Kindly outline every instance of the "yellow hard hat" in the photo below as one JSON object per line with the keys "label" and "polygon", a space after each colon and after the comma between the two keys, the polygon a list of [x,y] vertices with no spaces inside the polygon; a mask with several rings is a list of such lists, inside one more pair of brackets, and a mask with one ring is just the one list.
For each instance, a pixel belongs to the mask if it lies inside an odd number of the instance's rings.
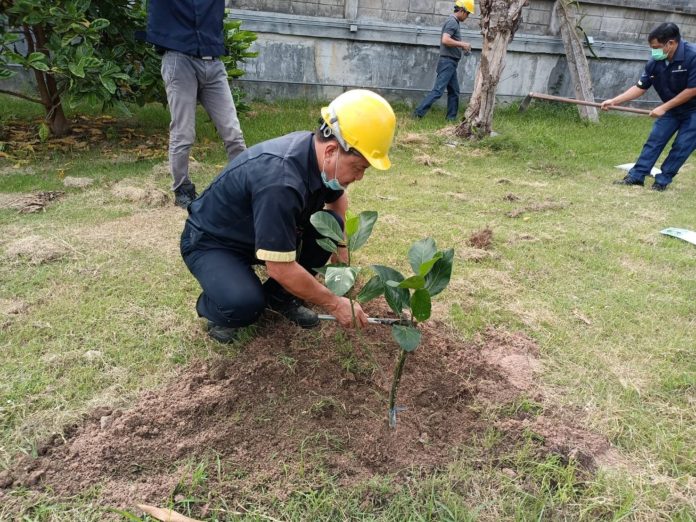
{"label": "yellow hard hat", "polygon": [[456,0],[455,2],[455,6],[460,8],[464,8],[468,13],[474,13],[475,7],[474,0]]}
{"label": "yellow hard hat", "polygon": [[343,149],[347,151],[354,147],[375,169],[386,170],[390,168],[391,164],[388,154],[394,137],[396,122],[396,118],[392,108],[388,102],[378,94],[368,90],[358,89],[347,91],[336,98],[326,107],[321,108],[322,118]]}

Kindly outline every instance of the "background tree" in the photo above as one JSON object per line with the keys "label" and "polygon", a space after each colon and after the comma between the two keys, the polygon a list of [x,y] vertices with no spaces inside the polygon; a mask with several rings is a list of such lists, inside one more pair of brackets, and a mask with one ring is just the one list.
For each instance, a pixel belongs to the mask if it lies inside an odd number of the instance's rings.
{"label": "background tree", "polygon": [[[145,0],[102,0],[95,2],[88,0],[0,0],[0,80],[9,78],[17,73],[10,65],[20,65],[34,73],[38,97],[0,88],[1,92],[39,103],[45,107],[47,124],[55,136],[69,132],[70,124],[65,115],[64,106],[73,107],[84,102],[92,106],[106,108],[115,106],[127,114],[126,101],[141,104],[153,101],[167,102],[160,74],[160,57],[151,46],[136,37],[136,32],[146,30]],[[247,50],[256,38],[255,34],[240,29],[241,22],[229,20],[225,22],[226,43],[231,55],[224,58],[230,77],[235,78],[244,74],[236,65],[255,54]]]}
{"label": "background tree", "polygon": [[[560,26],[560,30],[564,45],[568,65],[576,99],[595,102],[591,75],[580,32],[589,46],[589,40],[576,17],[579,6],[578,0],[556,0],[553,11],[556,16]],[[588,106],[577,105],[580,118],[594,122],[599,122],[597,108]],[[589,50],[593,52],[590,45]]]}
{"label": "background tree", "polygon": [[477,70],[473,92],[462,122],[456,129],[457,135],[469,138],[478,139],[490,135],[497,87],[504,67],[507,49],[521,21],[522,8],[527,4],[529,0],[479,0],[479,4],[481,12],[480,26],[483,37],[483,45],[480,64]]}

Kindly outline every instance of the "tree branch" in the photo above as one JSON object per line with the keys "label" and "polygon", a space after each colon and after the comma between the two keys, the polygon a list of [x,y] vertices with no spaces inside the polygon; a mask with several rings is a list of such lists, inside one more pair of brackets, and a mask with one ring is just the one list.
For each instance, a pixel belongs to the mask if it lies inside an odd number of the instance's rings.
{"label": "tree branch", "polygon": [[23,94],[8,90],[2,89],[0,89],[0,93],[5,94],[6,94],[27,100],[36,103],[43,105],[43,101],[39,99],[28,96]]}

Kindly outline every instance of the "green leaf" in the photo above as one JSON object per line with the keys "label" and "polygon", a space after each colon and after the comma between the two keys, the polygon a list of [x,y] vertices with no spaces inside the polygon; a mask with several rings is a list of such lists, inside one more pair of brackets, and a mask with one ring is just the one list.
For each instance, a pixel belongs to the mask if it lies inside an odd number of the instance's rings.
{"label": "green leaf", "polygon": [[354,252],[363,246],[371,235],[373,228],[378,216],[377,211],[364,211],[359,214],[359,224],[358,231],[348,239],[348,247],[351,252]]}
{"label": "green leaf", "polygon": [[425,239],[415,242],[410,249],[408,254],[409,262],[415,274],[419,273],[421,265],[431,260],[436,253],[436,246],[435,241],[431,238],[425,238]]}
{"label": "green leaf", "polygon": [[106,19],[102,18],[98,18],[98,19],[93,20],[90,25],[90,28],[95,31],[104,29],[110,25],[110,21]]}
{"label": "green leaf", "polygon": [[411,298],[410,307],[415,319],[419,321],[424,321],[430,318],[431,314],[431,297],[427,290],[423,288],[415,291]]}
{"label": "green leaf", "polygon": [[388,281],[402,282],[404,278],[402,274],[392,268],[381,265],[372,265],[372,267],[385,286],[385,299],[392,310],[399,316],[405,306],[408,306],[409,300],[409,290],[401,288],[394,288],[387,285]]}
{"label": "green leaf", "polygon": [[72,74],[80,78],[84,78],[85,77],[84,66],[84,62],[82,61],[76,62],[78,63],[72,62],[67,65],[69,69]]}
{"label": "green leaf", "polygon": [[357,273],[357,270],[351,267],[330,267],[326,269],[325,280],[325,284],[332,292],[338,296],[344,296],[354,285]]}
{"label": "green leaf", "polygon": [[432,259],[422,264],[421,265],[418,271],[419,275],[424,277],[428,274],[434,265],[442,256],[442,252],[438,252]]}
{"label": "green leaf", "polygon": [[49,71],[49,67],[46,63],[42,62],[35,62],[29,65],[35,69],[40,71],[45,72]]}
{"label": "green leaf", "polygon": [[114,94],[116,91],[117,87],[115,82],[109,77],[105,77],[101,75],[100,74],[99,78],[102,84],[107,90],[110,94]]}
{"label": "green leaf", "polygon": [[343,242],[344,240],[343,232],[339,224],[336,220],[329,212],[320,211],[315,213],[310,217],[310,221],[319,234],[325,237],[333,240],[337,242]]}
{"label": "green leaf", "polygon": [[352,236],[358,231],[359,227],[359,217],[350,211],[346,211],[346,215],[345,232],[346,236],[350,238]]}
{"label": "green leaf", "polygon": [[449,250],[442,252],[442,256],[435,264],[432,269],[425,278],[426,282],[426,288],[430,295],[432,297],[440,293],[448,286],[451,276],[454,254],[454,249],[449,249]]}
{"label": "green leaf", "polygon": [[0,68],[0,79],[7,79],[12,77],[17,74],[15,73],[17,72],[8,69],[4,69]]}
{"label": "green leaf", "polygon": [[39,133],[38,131],[40,141],[45,142],[48,138],[50,134],[50,130],[48,126],[45,122],[42,122],[39,127]]}
{"label": "green leaf", "polygon": [[381,296],[385,291],[385,286],[382,280],[377,276],[373,276],[357,295],[357,301],[361,303],[365,303],[370,301],[375,298]]}
{"label": "green leaf", "polygon": [[335,242],[327,238],[321,238],[316,240],[317,244],[326,251],[333,253],[337,253],[338,248]]}
{"label": "green leaf", "polygon": [[399,346],[406,352],[413,352],[419,345],[421,337],[421,333],[417,328],[408,326],[394,325],[392,328],[392,333],[393,337]]}
{"label": "green leaf", "polygon": [[44,53],[38,52],[33,52],[26,58],[27,62],[27,63],[32,64],[35,62],[44,62],[46,57]]}
{"label": "green leaf", "polygon": [[414,275],[400,282],[398,285],[399,288],[415,289],[416,290],[425,288],[425,280],[423,276],[418,275]]}

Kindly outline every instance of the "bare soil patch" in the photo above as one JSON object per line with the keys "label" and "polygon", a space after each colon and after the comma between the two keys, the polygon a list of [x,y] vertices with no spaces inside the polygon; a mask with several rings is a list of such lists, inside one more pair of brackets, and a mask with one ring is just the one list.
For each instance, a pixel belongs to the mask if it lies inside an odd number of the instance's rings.
{"label": "bare soil patch", "polygon": [[81,177],[76,177],[66,176],[63,180],[64,186],[68,187],[85,188],[91,186],[94,182],[93,178]]}
{"label": "bare soil patch", "polygon": [[469,245],[475,248],[486,250],[490,249],[492,245],[493,231],[487,227],[483,229],[474,233],[469,237],[468,242]]}
{"label": "bare soil patch", "polygon": [[[249,499],[259,490],[283,500],[292,491],[299,472],[306,482],[314,470],[325,469],[343,485],[353,485],[378,474],[396,474],[397,480],[415,468],[425,472],[442,469],[455,458],[457,450],[493,425],[503,432],[504,451],[521,442],[529,428],[540,434],[539,452],[560,452],[568,459],[580,454],[582,465],[592,469],[595,460],[609,449],[609,444],[548,407],[537,416],[517,413],[494,422],[484,412],[515,402],[521,395],[542,402],[544,393],[536,387],[534,376],[539,365],[536,344],[523,334],[490,329],[469,342],[458,340],[437,321],[422,325],[424,340],[420,348],[409,357],[399,391],[398,404],[407,408],[399,414],[396,431],[388,428],[386,411],[393,368],[398,355],[389,328],[374,326],[363,335],[341,331],[328,323],[318,331],[307,332],[269,317],[237,357],[216,356],[213,360],[193,363],[165,388],[144,393],[128,411],[99,407],[80,425],[38,446],[39,458],[21,457],[0,478],[0,501],[9,488],[25,487],[36,490],[50,490],[61,497],[80,493],[96,484],[103,485],[97,502],[125,508],[139,502],[161,505],[175,490],[192,458],[203,460],[217,454],[221,468],[234,475],[218,483],[212,471],[209,478],[218,493],[231,501]],[[372,310],[373,315],[386,315],[386,310]]]}

